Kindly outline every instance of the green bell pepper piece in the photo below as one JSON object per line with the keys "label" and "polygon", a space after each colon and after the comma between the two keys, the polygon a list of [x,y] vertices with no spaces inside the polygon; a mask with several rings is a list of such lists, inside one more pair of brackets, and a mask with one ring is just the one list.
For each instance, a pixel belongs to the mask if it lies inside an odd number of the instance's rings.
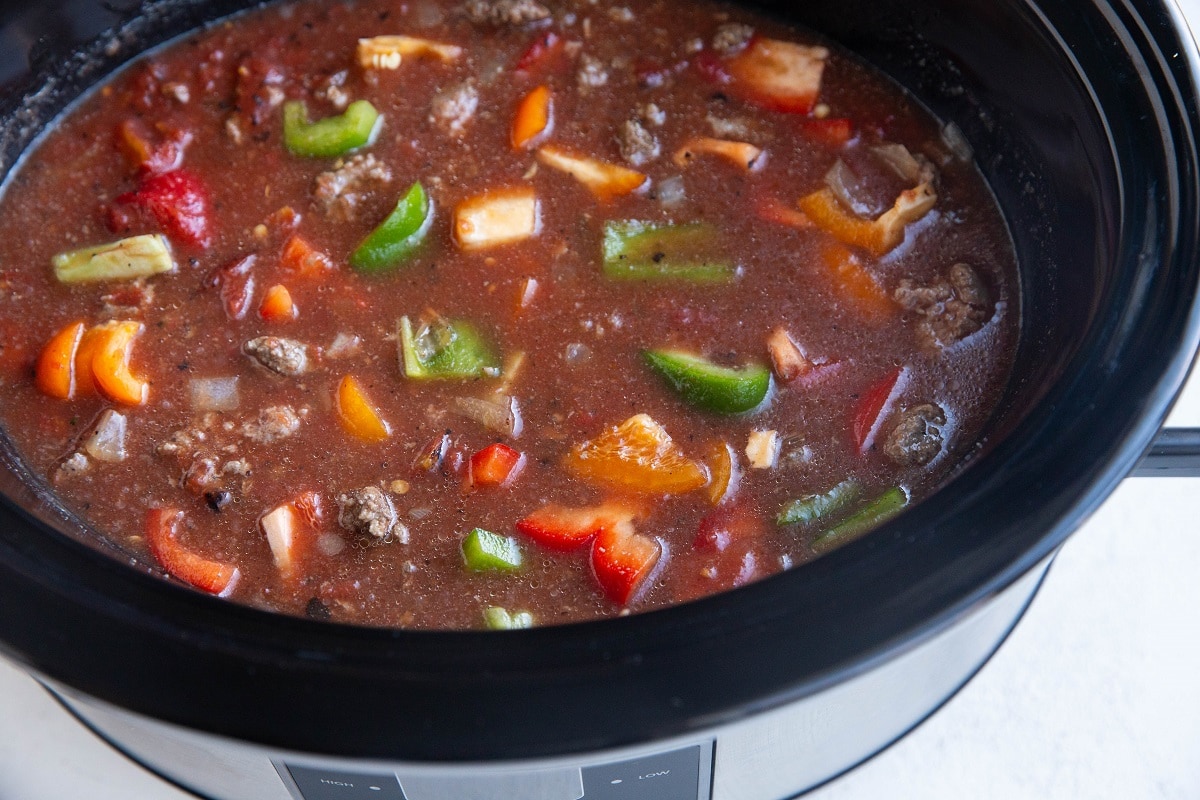
{"label": "green bell pepper piece", "polygon": [[650,223],[634,220],[605,222],[603,244],[603,272],[606,277],[619,280],[676,280],[699,284],[724,283],[734,280],[740,272],[736,266],[712,258],[718,231],[711,225],[701,222],[675,225]]}
{"label": "green bell pepper piece", "polygon": [[350,265],[361,272],[375,273],[398,267],[423,243],[431,226],[434,214],[433,206],[421,184],[417,182],[401,197],[392,213],[357,247],[350,257]]}
{"label": "green bell pepper piece", "polygon": [[532,614],[526,611],[510,612],[506,609],[501,607],[488,607],[484,612],[484,619],[486,627],[490,630],[506,630],[530,628],[534,622]]}
{"label": "green bell pepper piece", "polygon": [[462,544],[462,551],[466,567],[473,571],[515,571],[521,567],[523,560],[521,549],[515,540],[476,527],[465,539]]}
{"label": "green bell pepper piece", "polygon": [[687,402],[701,409],[723,414],[736,414],[754,409],[765,399],[770,387],[770,371],[765,365],[753,363],[737,368],[722,367],[694,354],[668,350],[643,351],[644,360]]}
{"label": "green bell pepper piece", "polygon": [[400,339],[405,373],[407,377],[417,379],[464,379],[499,375],[499,360],[483,337],[468,322],[439,319],[415,331],[408,317],[403,317],[400,322]]}
{"label": "green bell pepper piece", "polygon": [[803,522],[808,523],[825,518],[841,510],[858,498],[862,487],[854,480],[845,480],[823,494],[811,494],[791,502],[781,510],[777,518],[777,525],[782,526]]}
{"label": "green bell pepper piece", "polygon": [[284,141],[286,148],[294,155],[316,158],[327,158],[340,156],[371,143],[376,135],[381,115],[369,101],[359,100],[350,104],[342,115],[328,117],[312,123],[308,120],[307,107],[303,101],[292,101],[285,104],[283,109]]}
{"label": "green bell pepper piece", "polygon": [[831,528],[815,539],[812,544],[813,551],[820,554],[853,540],[895,516],[907,506],[910,498],[901,487],[892,487],[857,512]]}

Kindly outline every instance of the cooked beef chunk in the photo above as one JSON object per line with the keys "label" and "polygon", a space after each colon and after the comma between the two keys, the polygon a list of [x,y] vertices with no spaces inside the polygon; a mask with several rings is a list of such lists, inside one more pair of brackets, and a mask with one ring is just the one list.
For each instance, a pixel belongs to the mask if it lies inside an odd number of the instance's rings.
{"label": "cooked beef chunk", "polygon": [[902,466],[923,466],[933,460],[940,452],[943,446],[943,429],[947,421],[943,409],[936,405],[927,403],[907,409],[900,414],[900,419],[889,435],[884,445],[884,452],[892,461]]}
{"label": "cooked beef chunk", "polygon": [[355,220],[360,205],[365,197],[374,189],[388,185],[394,179],[391,169],[371,154],[359,154],[338,165],[332,170],[321,173],[315,181],[313,196],[319,206],[330,219],[336,222],[349,222]]}
{"label": "cooked beef chunk", "polygon": [[380,489],[373,485],[340,494],[336,499],[339,509],[339,524],[344,528],[356,534],[374,539],[380,542],[390,541],[398,524],[398,517],[390,498]]}
{"label": "cooked beef chunk", "polygon": [[618,132],[617,141],[621,154],[629,163],[635,166],[640,166],[658,157],[661,151],[660,144],[654,135],[649,131],[637,119],[631,119],[624,122]]}
{"label": "cooked beef chunk", "polygon": [[728,23],[720,25],[713,37],[711,48],[723,56],[730,56],[744,49],[754,34],[754,29],[749,25],[738,23]]}
{"label": "cooked beef chunk", "polygon": [[246,342],[243,346],[243,352],[271,371],[288,377],[302,375],[307,369],[307,346],[295,340],[272,336],[262,336]]}
{"label": "cooked beef chunk", "polygon": [[973,268],[964,263],[957,263],[950,268],[947,280],[928,286],[918,286],[908,279],[902,280],[894,294],[895,300],[905,309],[920,315],[920,332],[930,345],[941,347],[952,345],[979,330],[991,316],[992,304],[986,287]]}
{"label": "cooked beef chunk", "polygon": [[478,91],[472,81],[469,80],[442,90],[432,100],[429,120],[441,127],[452,136],[460,136],[474,116],[478,107],[479,99]]}
{"label": "cooked beef chunk", "polygon": [[464,6],[464,12],[470,21],[479,25],[488,25],[496,27],[507,27],[520,26],[550,18],[550,12],[547,7],[533,0],[468,0]]}
{"label": "cooked beef chunk", "polygon": [[257,419],[245,422],[242,427],[243,435],[255,442],[264,443],[271,443],[292,436],[299,428],[301,419],[291,406],[272,406],[262,410]]}

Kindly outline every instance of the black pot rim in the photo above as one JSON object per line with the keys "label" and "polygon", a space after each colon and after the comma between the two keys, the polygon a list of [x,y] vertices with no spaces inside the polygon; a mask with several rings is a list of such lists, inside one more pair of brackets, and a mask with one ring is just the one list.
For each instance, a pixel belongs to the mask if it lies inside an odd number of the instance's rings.
{"label": "black pot rim", "polygon": [[[1194,43],[1168,24],[1172,13],[1155,0],[1124,0],[1108,7],[1148,68],[1139,78],[1161,106],[1161,129],[1147,133],[1148,154],[1115,153],[1123,182],[1121,260],[1158,256],[1157,279],[1172,285],[1147,295],[1120,325],[1099,326],[1070,364],[1061,383],[1014,431],[932,498],[857,542],[794,570],[720,596],[627,618],[501,634],[378,630],[312,622],[231,605],[163,581],[51,530],[6,498],[0,504],[0,650],[55,682],[130,711],[194,729],[290,750],[341,756],[430,761],[518,759],[605,749],[707,730],[818,692],[924,641],[981,605],[1050,555],[1134,466],[1157,432],[1185,379],[1200,338],[1200,195]],[[1152,182],[1161,194],[1143,204],[1136,193]],[[1091,435],[1100,424],[1111,425],[1106,437]]]}

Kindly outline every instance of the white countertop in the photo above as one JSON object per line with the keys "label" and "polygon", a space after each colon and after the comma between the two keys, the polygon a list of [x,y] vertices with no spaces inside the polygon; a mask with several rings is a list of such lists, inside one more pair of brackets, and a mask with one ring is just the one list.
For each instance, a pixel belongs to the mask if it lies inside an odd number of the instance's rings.
{"label": "white countertop", "polygon": [[[1125,482],[1064,547],[1023,621],[998,653],[959,694],[908,737],[864,765],[808,796],[813,800],[898,798],[998,800],[1064,798],[1200,798],[1200,530],[1193,501],[1200,497],[1200,479],[1132,479]],[[0,660],[0,800],[184,800],[190,798],[117,754],[75,721],[23,672]],[[1200,426],[1200,375],[1194,375],[1170,422],[1176,425]],[[1180,0],[1186,14],[1200,27],[1200,0]]]}

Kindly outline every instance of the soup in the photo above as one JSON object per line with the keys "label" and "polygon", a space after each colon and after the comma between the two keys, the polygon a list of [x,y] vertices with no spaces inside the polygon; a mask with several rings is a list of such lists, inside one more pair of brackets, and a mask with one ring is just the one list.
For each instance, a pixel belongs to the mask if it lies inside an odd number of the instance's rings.
{"label": "soup", "polygon": [[562,623],[646,610],[719,592],[805,562],[862,534],[938,488],[971,455],[1010,370],[1019,320],[1016,262],[1004,222],[962,139],[884,77],[827,41],[732,6],[661,1],[626,7],[519,0],[280,4],[219,23],[136,62],[66,114],[9,178],[0,206],[3,283],[0,418],[18,450],[66,504],[111,541],[195,588],[275,611],[357,624],[422,628],[503,628]]}

